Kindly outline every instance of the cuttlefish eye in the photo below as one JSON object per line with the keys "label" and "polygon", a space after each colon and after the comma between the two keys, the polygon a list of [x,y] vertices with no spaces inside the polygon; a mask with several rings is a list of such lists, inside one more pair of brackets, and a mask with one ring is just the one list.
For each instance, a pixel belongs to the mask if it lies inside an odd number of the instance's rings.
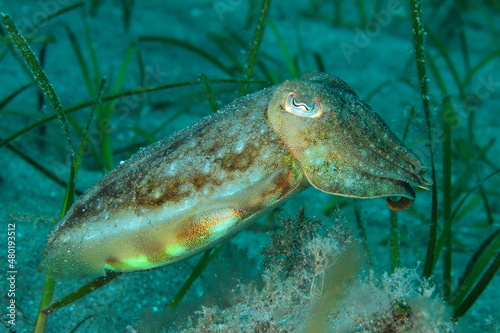
{"label": "cuttlefish eye", "polygon": [[285,110],[290,113],[302,117],[314,118],[320,116],[322,113],[322,108],[320,102],[317,100],[314,101],[312,105],[306,103],[302,101],[298,100],[297,96],[294,92],[290,92],[286,99]]}

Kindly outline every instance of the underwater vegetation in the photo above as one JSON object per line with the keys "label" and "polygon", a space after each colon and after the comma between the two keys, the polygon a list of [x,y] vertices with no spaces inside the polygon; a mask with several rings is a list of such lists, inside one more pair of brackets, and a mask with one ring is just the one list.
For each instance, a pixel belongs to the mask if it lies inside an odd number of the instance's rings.
{"label": "underwater vegetation", "polygon": [[[194,1],[188,5],[101,0],[73,2],[26,2],[26,6],[2,5],[0,127],[2,218],[7,240],[10,281],[1,289],[8,306],[4,307],[3,325],[10,332],[93,331],[160,332],[438,332],[498,330],[497,286],[500,263],[500,231],[498,223],[499,174],[496,107],[499,97],[498,3],[494,1],[471,2],[369,1],[339,2],[297,1],[296,8],[286,10],[280,1]],[[182,162],[183,144],[198,152],[211,147],[209,138],[222,147],[251,148],[242,156],[225,155],[209,164],[206,178],[190,177],[205,168],[195,158],[169,181],[150,181],[156,169]],[[233,199],[242,209],[232,210],[210,193],[201,194],[203,180],[214,180],[223,165],[233,174],[243,161],[266,166],[237,173],[238,185],[254,178],[255,184]],[[137,215],[164,222],[166,216],[191,237],[186,243],[157,244],[158,229],[124,234],[125,226],[133,230]],[[191,212],[180,218],[150,205],[175,184],[183,199],[191,194],[204,203],[201,215]],[[106,228],[117,233],[95,241],[92,255],[71,254],[75,240],[98,238]],[[162,255],[137,256],[126,244],[133,236],[141,246],[161,250]],[[354,198],[387,197],[388,206],[402,212],[390,211],[381,200],[364,201],[302,189],[308,186]],[[262,217],[232,239],[211,247],[256,217]],[[46,270],[39,270],[47,237],[55,226],[47,248]],[[87,225],[92,218],[116,221],[93,228]],[[192,222],[217,221],[199,233]],[[342,184],[333,175],[347,169],[352,171]],[[212,188],[228,192],[228,176]],[[346,140],[332,123],[344,127],[352,139]],[[95,275],[82,279],[60,279],[65,275]],[[394,135],[365,102],[383,116]],[[240,96],[221,113],[210,114]],[[161,140],[195,122],[194,127]],[[197,179],[191,188],[181,178]],[[88,202],[103,202],[99,212]],[[154,270],[147,269],[176,261],[180,262]],[[272,177],[279,178],[279,186],[272,189]],[[143,191],[143,203],[137,202],[137,191]],[[241,136],[256,136],[238,145]],[[331,122],[319,124],[326,115]]]}

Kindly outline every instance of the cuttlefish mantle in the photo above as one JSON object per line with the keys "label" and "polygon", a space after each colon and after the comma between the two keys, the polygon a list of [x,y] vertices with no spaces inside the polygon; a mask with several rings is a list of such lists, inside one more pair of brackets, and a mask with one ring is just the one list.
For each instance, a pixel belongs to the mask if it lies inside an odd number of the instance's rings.
{"label": "cuttlefish mantle", "polygon": [[[399,210],[409,208],[415,199],[414,186],[427,188],[431,183],[421,162],[391,131],[382,119],[342,80],[324,73],[313,73],[296,80],[290,80],[237,99],[215,114],[205,118],[163,140],[141,150],[103,178],[79,198],[66,215],[55,227],[48,239],[43,266],[55,276],[66,277],[102,275],[108,270],[124,272],[150,269],[180,261],[215,245],[241,229],[267,211],[308,187],[312,187],[330,194],[360,198],[386,197],[389,208]],[[390,197],[400,197],[400,201],[392,201]]]}

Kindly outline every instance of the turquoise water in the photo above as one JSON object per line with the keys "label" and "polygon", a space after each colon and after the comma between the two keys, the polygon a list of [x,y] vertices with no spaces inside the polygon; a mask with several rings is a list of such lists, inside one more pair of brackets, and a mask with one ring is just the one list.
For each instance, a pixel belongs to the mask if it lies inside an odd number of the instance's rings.
{"label": "turquoise water", "polygon": [[[390,276],[395,260],[391,261],[391,215],[383,199],[363,200],[329,195],[311,188],[288,200],[215,249],[217,253],[174,310],[169,305],[199,261],[200,255],[163,268],[124,274],[90,294],[48,315],[46,332],[191,332],[253,332],[318,331],[313,322],[334,332],[376,332],[404,327],[416,331],[498,331],[498,271],[467,314],[455,325],[448,320],[454,310],[443,301],[443,254],[439,258],[429,285],[421,278],[426,258],[431,214],[432,191],[417,188],[414,206],[398,214],[400,269]],[[434,148],[440,236],[450,200],[452,212],[470,191],[452,223],[452,293],[457,289],[460,279],[481,243],[498,232],[498,176],[491,177],[476,189],[476,184],[499,168],[498,119],[500,54],[498,50],[499,10],[496,1],[425,3],[423,22],[428,29],[426,47],[432,134],[432,146],[429,141],[414,57],[409,4],[393,0],[324,4],[319,1],[273,1],[263,39],[247,93],[316,71],[328,72],[346,81],[380,116],[430,170],[430,147]],[[230,80],[211,84],[217,107],[222,107],[238,97],[247,61],[260,11],[261,1],[100,1],[76,2],[58,0],[12,2],[0,1],[0,11],[11,16],[40,61],[64,108],[74,110],[66,116],[73,148],[76,152],[88,125],[88,134],[75,184],[77,197],[135,152],[213,113],[207,92],[198,82],[202,73],[210,80]],[[32,332],[46,277],[39,269],[48,235],[58,221],[70,172],[71,155],[66,137],[56,117],[20,134],[21,129],[55,114],[54,108],[38,87],[2,25],[0,52],[0,138],[11,141],[0,148],[0,211],[4,236],[3,323],[6,332]],[[77,289],[92,279],[56,279],[54,301]],[[282,226],[278,217],[294,217],[302,206],[308,218],[321,221],[319,226],[303,217]],[[453,112],[442,113],[443,98],[449,96]],[[192,82],[180,87],[152,88],[181,82]],[[343,286],[341,297],[330,286]],[[343,281],[342,272],[356,277]],[[498,247],[491,246],[492,255],[498,255]],[[99,97],[103,103],[93,108]]]}

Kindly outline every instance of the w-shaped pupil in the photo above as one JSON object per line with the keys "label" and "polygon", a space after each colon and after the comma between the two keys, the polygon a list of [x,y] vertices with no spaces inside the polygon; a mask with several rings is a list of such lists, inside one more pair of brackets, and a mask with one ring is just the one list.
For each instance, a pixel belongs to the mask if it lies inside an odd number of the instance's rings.
{"label": "w-shaped pupil", "polygon": [[308,111],[310,111],[308,105],[304,103],[299,102],[298,103],[292,95],[292,102],[293,106],[297,107],[298,108],[303,107]]}

